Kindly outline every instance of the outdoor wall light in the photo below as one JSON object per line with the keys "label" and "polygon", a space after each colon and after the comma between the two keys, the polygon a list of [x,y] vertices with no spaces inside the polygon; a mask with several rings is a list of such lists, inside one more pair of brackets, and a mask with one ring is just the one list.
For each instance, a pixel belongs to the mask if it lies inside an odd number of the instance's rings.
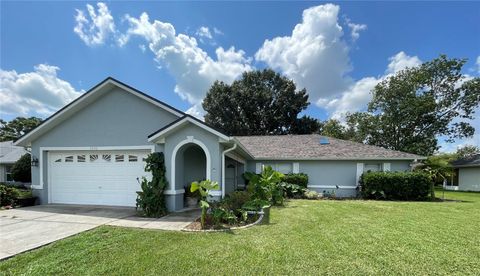
{"label": "outdoor wall light", "polygon": [[31,161],[31,166],[33,167],[37,167],[39,163],[39,162],[38,158],[34,157],[33,155]]}

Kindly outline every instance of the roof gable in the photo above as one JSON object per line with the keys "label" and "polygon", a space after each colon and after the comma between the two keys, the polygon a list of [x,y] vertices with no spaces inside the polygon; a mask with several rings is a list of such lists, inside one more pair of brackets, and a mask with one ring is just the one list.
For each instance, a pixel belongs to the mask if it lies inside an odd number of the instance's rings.
{"label": "roof gable", "polygon": [[100,96],[116,87],[128,92],[173,114],[178,117],[186,115],[181,111],[140,91],[111,77],[109,77],[101,82],[61,109],[49,117],[33,130],[16,140],[14,144],[22,146],[28,146],[31,142],[62,122],[66,118],[73,115],[77,111],[82,109]]}
{"label": "roof gable", "polygon": [[190,115],[186,114],[177,120],[153,133],[148,136],[148,141],[150,142],[157,141],[174,132],[186,124],[192,124],[205,130],[217,136],[221,139],[225,141],[231,140],[231,138],[223,133],[217,130],[196,118]]}

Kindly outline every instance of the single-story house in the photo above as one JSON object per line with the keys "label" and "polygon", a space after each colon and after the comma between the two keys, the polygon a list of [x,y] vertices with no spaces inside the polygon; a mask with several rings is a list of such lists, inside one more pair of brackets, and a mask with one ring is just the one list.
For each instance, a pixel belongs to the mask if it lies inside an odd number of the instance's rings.
{"label": "single-story house", "polygon": [[0,183],[5,182],[15,182],[11,174],[11,170],[15,162],[19,160],[21,156],[29,152],[23,147],[14,145],[13,141],[5,141],[0,143]]}
{"label": "single-story house", "polygon": [[452,165],[455,169],[457,178],[458,186],[457,190],[464,191],[480,191],[480,154],[476,154],[465,158],[459,159],[453,162],[452,161]]}
{"label": "single-story house", "polygon": [[405,171],[410,169],[410,164],[422,156],[316,135],[300,135],[232,137],[173,107],[112,78],[107,78],[74,101],[55,113],[36,128],[16,141],[17,146],[31,147],[32,157],[39,165],[32,167],[32,187],[42,203],[86,204],[99,205],[136,206],[136,192],[141,190],[137,178],[148,175],[144,172],[144,159],[150,152],[164,152],[169,188],[165,191],[169,210],[183,209],[185,186],[195,180],[210,179],[220,184],[220,189],[210,193],[213,198],[220,198],[245,185],[242,175],[245,171],[260,172],[265,164],[281,172],[306,173],[310,179],[309,188],[320,192],[335,190],[337,196],[356,196],[359,176],[367,170]]}

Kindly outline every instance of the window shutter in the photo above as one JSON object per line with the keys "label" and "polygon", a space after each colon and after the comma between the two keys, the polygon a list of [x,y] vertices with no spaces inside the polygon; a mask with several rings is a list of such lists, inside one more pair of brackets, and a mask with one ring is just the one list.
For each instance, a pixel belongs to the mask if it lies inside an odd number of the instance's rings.
{"label": "window shutter", "polygon": [[356,181],[356,183],[357,187],[359,184],[360,178],[363,173],[364,169],[364,163],[357,163]]}
{"label": "window shutter", "polygon": [[293,173],[299,173],[299,164],[300,163],[297,162],[293,163]]}
{"label": "window shutter", "polygon": [[254,171],[258,174],[260,174],[262,171],[262,163],[256,163],[256,171]]}

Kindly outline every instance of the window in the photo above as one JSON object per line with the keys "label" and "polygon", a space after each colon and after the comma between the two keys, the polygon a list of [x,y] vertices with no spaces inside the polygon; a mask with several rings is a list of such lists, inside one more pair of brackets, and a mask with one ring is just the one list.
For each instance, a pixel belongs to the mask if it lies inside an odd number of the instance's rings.
{"label": "window", "polygon": [[138,161],[138,157],[135,155],[129,155],[129,162],[137,162]]}
{"label": "window", "polygon": [[71,156],[66,156],[65,158],[65,162],[73,162],[74,156],[73,155]]}
{"label": "window", "polygon": [[5,175],[6,173],[6,181],[9,182],[13,182],[14,180],[12,176],[12,175],[11,171],[12,167],[11,165],[7,165],[5,168],[6,171]]}
{"label": "window", "polygon": [[122,154],[119,154],[115,155],[115,162],[124,162],[124,155]]}
{"label": "window", "polygon": [[90,155],[90,162],[94,162],[98,159],[98,155],[94,154],[96,155]]}
{"label": "window", "polygon": [[85,155],[77,155],[77,162],[86,162],[86,160]]}
{"label": "window", "polygon": [[111,155],[109,154],[104,154],[103,156],[102,154],[102,159],[105,161],[110,162],[111,160]]}
{"label": "window", "polygon": [[290,163],[277,163],[274,168],[275,170],[284,174],[292,173],[292,164]]}
{"label": "window", "polygon": [[381,164],[372,164],[366,163],[364,166],[364,172],[376,172],[381,171]]}
{"label": "window", "polygon": [[60,157],[59,159],[57,159],[53,162],[62,162],[62,159]]}

